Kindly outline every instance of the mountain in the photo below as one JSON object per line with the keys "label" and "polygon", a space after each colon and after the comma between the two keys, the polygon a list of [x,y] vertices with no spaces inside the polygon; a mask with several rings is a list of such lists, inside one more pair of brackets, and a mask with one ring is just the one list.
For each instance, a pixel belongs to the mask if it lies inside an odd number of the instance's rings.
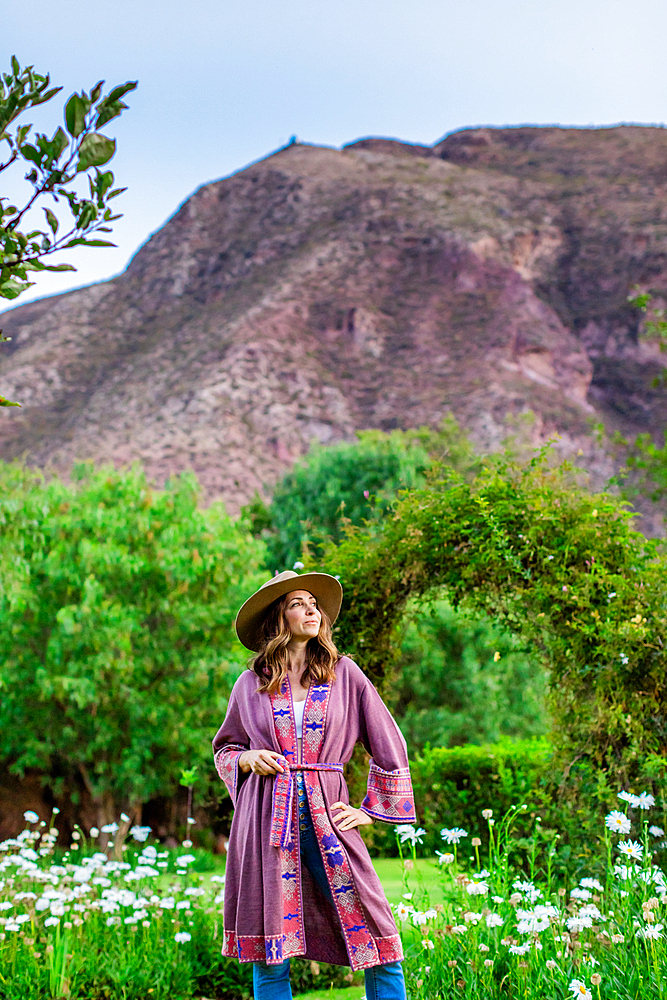
{"label": "mountain", "polygon": [[667,396],[650,383],[665,365],[656,343],[638,339],[638,314],[626,300],[636,283],[659,293],[667,287],[667,131],[658,128],[626,126],[606,129],[519,128],[462,130],[429,148],[383,139],[365,139],[338,150],[295,143],[230,177],[200,188],[135,256],[125,273],[107,282],[16,308],[1,318],[12,343],[3,347],[0,392],[25,406],[0,411],[0,457],[26,455],[32,463],[64,471],[81,457],[124,463],[139,459],[156,482],[181,469],[194,468],[209,498],[224,497],[233,513],[258,490],[265,493],[312,441],[331,442],[351,437],[356,429],[435,425],[451,411],[480,446],[493,448],[518,427],[536,443],[558,433],[563,454],[576,454],[600,484],[613,468],[591,429],[596,421],[627,434],[660,431],[667,423]]}

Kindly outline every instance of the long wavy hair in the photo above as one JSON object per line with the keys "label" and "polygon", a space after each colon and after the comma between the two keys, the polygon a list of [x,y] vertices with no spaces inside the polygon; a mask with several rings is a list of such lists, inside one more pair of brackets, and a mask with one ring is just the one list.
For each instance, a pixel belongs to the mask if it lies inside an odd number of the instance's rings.
{"label": "long wavy hair", "polygon": [[[262,682],[257,691],[270,693],[279,689],[288,672],[290,660],[288,646],[291,639],[291,634],[285,614],[289,595],[284,595],[272,604],[268,609],[262,625],[260,640],[260,648],[250,665]],[[318,635],[309,640],[306,647],[306,668],[301,680],[304,685],[310,682],[318,684],[331,683],[335,678],[335,668],[340,655],[332,638],[331,622],[325,610],[317,605],[321,615],[321,623]]]}

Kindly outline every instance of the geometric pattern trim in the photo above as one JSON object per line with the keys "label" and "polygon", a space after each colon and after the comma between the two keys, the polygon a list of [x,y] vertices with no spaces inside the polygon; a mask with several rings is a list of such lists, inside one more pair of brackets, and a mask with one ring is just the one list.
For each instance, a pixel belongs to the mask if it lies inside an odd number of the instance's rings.
{"label": "geometric pattern trim", "polygon": [[361,807],[369,816],[382,821],[397,824],[416,824],[415,807],[409,768],[401,768],[391,771],[380,769],[371,758],[366,796]]}
{"label": "geometric pattern trim", "polygon": [[239,774],[238,761],[241,754],[248,749],[240,745],[233,744],[229,744],[220,749],[215,755],[214,760],[216,769],[227,788],[233,803],[235,806],[237,797],[239,778]]}
{"label": "geometric pattern trim", "polygon": [[[288,846],[276,848],[279,852],[282,892],[282,899],[275,902],[282,911],[283,934],[280,939],[266,937],[264,961],[269,965],[279,964],[287,958],[304,955],[306,950],[301,887],[301,862],[299,844],[297,810],[288,808],[284,802],[284,820],[289,828],[281,831]],[[275,731],[281,752],[289,764],[297,763],[297,741],[290,681],[285,677],[279,691],[271,695]],[[273,802],[274,818],[276,808],[279,804],[274,796]]]}

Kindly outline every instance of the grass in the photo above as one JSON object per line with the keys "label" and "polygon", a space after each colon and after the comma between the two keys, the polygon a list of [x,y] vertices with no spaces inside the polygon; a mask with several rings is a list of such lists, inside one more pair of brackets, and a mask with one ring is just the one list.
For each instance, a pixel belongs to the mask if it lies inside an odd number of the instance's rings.
{"label": "grass", "polygon": [[[396,904],[401,901],[406,890],[404,883],[402,863],[399,858],[373,858],[373,864],[390,903]],[[410,872],[410,878],[412,885],[418,884],[420,889],[428,895],[431,905],[444,902],[438,864],[433,859],[415,859],[414,867]]]}
{"label": "grass", "polygon": [[320,990],[298,995],[298,1000],[360,1000],[365,995],[363,987],[355,986],[342,989]]}

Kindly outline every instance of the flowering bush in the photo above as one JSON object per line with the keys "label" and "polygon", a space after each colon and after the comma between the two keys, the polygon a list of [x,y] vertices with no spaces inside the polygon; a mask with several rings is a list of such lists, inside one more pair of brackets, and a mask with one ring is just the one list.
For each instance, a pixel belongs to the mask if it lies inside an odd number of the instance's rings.
{"label": "flowering bush", "polygon": [[[196,855],[149,844],[125,850],[123,861],[112,860],[101,850],[88,852],[86,838],[80,835],[81,847],[62,856],[53,854],[58,831],[30,811],[25,814],[28,825],[17,838],[0,842],[0,1000],[41,1000],[53,997],[120,1000],[181,1000],[202,995],[230,1000],[245,1000],[252,995],[252,967],[221,956],[224,875],[196,873]],[[292,979],[303,989],[318,981],[343,983],[348,970],[295,961]]]}
{"label": "flowering bush", "polygon": [[[542,870],[535,865],[536,851],[529,851],[523,872],[511,864],[517,848],[511,834],[512,823],[522,809],[514,807],[496,824],[490,810],[485,810],[488,844],[485,858],[480,858],[481,839],[462,829],[445,828],[440,832],[447,851],[437,852],[444,902],[433,904],[422,882],[414,888],[409,884],[418,845],[425,832],[405,825],[398,830],[399,849],[404,860],[405,890],[403,901],[394,907],[406,951],[406,974],[410,1000],[438,998],[577,997],[581,999],[622,997],[663,998],[667,990],[667,876],[653,859],[666,848],[663,829],[646,817],[655,804],[652,794],[632,795],[624,792],[619,796],[626,810],[611,810],[599,838],[600,850],[592,872],[570,879],[554,878],[550,853]],[[474,867],[471,871],[460,861],[464,843],[474,847]],[[404,857],[406,845],[412,845],[412,859]]]}

